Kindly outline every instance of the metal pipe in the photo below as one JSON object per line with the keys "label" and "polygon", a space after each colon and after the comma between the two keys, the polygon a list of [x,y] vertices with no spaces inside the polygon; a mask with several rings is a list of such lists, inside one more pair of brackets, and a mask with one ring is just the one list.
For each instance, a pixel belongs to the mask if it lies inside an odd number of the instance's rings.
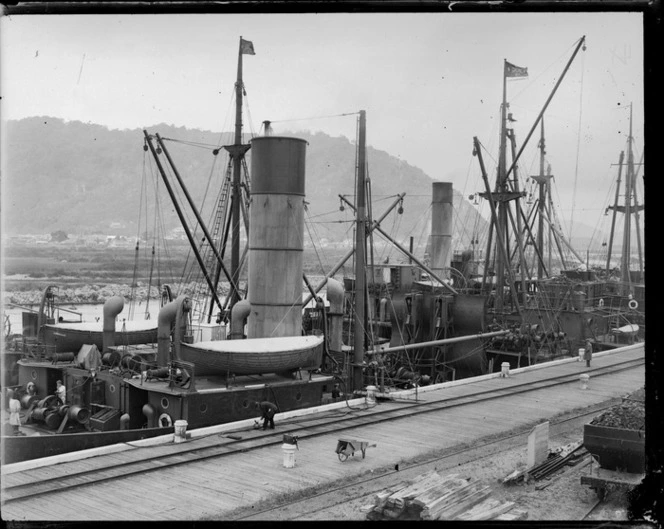
{"label": "metal pipe", "polygon": [[154,407],[150,404],[145,404],[142,408],[142,413],[147,419],[147,426],[150,428],[155,426],[156,418],[155,420],[156,415],[156,411]]}
{"label": "metal pipe", "polygon": [[489,338],[507,334],[511,332],[510,330],[503,330],[486,333],[482,333],[432,341],[407,344],[399,346],[387,348],[381,350],[375,349],[372,353],[384,353],[402,351],[422,348],[461,342],[477,339]]}
{"label": "metal pipe", "polygon": [[109,347],[113,347],[115,344],[115,325],[116,317],[122,312],[124,305],[124,299],[120,296],[113,296],[104,303],[103,310],[103,326],[102,349],[102,353],[107,351]]}
{"label": "metal pipe", "polygon": [[247,298],[236,303],[231,310],[231,322],[229,339],[244,339],[244,328],[246,320],[251,310],[251,305]]}
{"label": "metal pipe", "polygon": [[158,318],[157,341],[158,339],[157,364],[160,367],[164,367],[169,363],[170,359],[171,330],[176,318],[178,308],[185,296],[179,296],[176,300],[171,302],[166,305],[159,311]]}

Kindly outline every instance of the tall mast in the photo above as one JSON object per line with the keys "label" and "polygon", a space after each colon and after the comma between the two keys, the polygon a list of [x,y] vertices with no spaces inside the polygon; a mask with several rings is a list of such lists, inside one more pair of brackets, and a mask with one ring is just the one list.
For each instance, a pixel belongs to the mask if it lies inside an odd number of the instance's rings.
{"label": "tall mast", "polygon": [[355,310],[354,335],[353,389],[358,390],[363,386],[362,372],[362,363],[364,358],[365,342],[365,322],[366,318],[365,309],[365,255],[366,233],[365,174],[366,156],[366,112],[362,109],[359,113],[358,162],[356,200],[355,283]]}
{"label": "tall mast", "polygon": [[239,282],[240,242],[241,180],[242,161],[250,146],[242,143],[242,104],[244,88],[242,77],[242,57],[244,53],[254,54],[252,42],[245,41],[240,37],[238,56],[237,78],[235,85],[236,112],[234,145],[223,146],[229,153],[233,162],[233,176],[231,190],[231,264],[230,271],[232,279],[230,294],[230,309],[240,298],[236,286]]}
{"label": "tall mast", "polygon": [[[496,246],[500,247],[502,251],[495,253],[496,268],[495,273],[495,312],[503,312],[506,274],[513,281],[509,257],[509,232],[508,217],[512,218],[509,202],[517,199],[524,194],[518,192],[516,187],[510,188],[508,178],[516,168],[519,159],[532,134],[547,108],[578,52],[581,48],[585,49],[585,35],[578,42],[574,51],[534,123],[521,147],[512,160],[511,164],[507,170],[506,152],[507,130],[506,124],[508,103],[506,93],[507,77],[527,77],[527,69],[518,67],[504,60],[503,88],[503,96],[501,109],[500,144],[499,160],[495,188],[493,192],[487,189],[486,193],[479,193],[483,198],[495,200],[496,206],[496,214],[490,225],[489,240],[496,223]],[[490,242],[487,249],[484,279],[486,277],[486,268],[489,264]],[[523,214],[517,204],[517,215]],[[520,312],[518,304],[514,303],[516,310]]]}
{"label": "tall mast", "polygon": [[[550,202],[550,195],[549,190],[551,177],[550,170],[546,175],[544,167],[546,149],[544,127],[544,119],[542,119],[539,145],[540,155],[539,174],[530,177],[538,184],[538,195],[537,212],[538,218],[537,239],[536,244],[538,256],[537,278],[542,279],[548,274],[547,270],[550,270],[550,257],[546,270],[543,262],[544,256],[544,237],[545,229],[544,224],[547,204]],[[549,226],[548,233],[549,257],[550,255],[551,235],[551,229]]]}
{"label": "tall mast", "polygon": [[624,151],[621,151],[619,159],[619,168],[616,188],[614,205],[606,209],[613,209],[613,213],[609,238],[609,242],[607,256],[606,269],[607,277],[610,270],[610,264],[611,260],[615,228],[617,213],[619,208],[618,204],[622,174],[623,163],[624,159]]}
{"label": "tall mast", "polygon": [[621,261],[621,278],[623,283],[631,290],[630,262],[631,236],[631,212],[632,193],[634,174],[634,165],[632,144],[633,140],[632,133],[632,106],[630,103],[630,121],[628,142],[627,165],[627,172],[625,184],[624,211],[623,243]]}
{"label": "tall mast", "polygon": [[[643,270],[643,264],[639,212],[644,209],[643,204],[639,204],[636,183],[639,171],[643,164],[643,156],[639,164],[639,169],[635,170],[633,147],[632,116],[632,106],[630,103],[630,122],[627,153],[624,200],[624,206],[619,206],[619,195],[623,162],[625,155],[623,150],[620,155],[619,168],[614,204],[607,207],[613,211],[606,268],[607,274],[610,268],[611,255],[615,233],[616,216],[619,211],[624,214],[623,236],[621,262],[621,280],[627,292],[631,291],[632,278],[630,273],[631,261],[631,236],[632,224],[631,215],[635,215],[639,269],[642,276]],[[641,276],[638,280],[643,280]]]}
{"label": "tall mast", "polygon": [[[539,217],[538,220],[538,232],[537,243],[540,253],[543,249],[544,245],[544,217],[545,196],[544,173],[545,145],[544,128],[544,118],[541,122],[540,151],[540,162],[539,175],[542,181],[538,182],[539,193],[538,204]],[[537,279],[543,279],[543,269],[542,262],[538,261]]]}
{"label": "tall mast", "polygon": [[[501,110],[501,116],[499,146],[499,160],[497,177],[495,191],[499,193],[507,191],[506,170],[506,142],[507,138],[506,125],[507,96],[506,95],[507,77],[506,73],[508,61],[504,60],[503,90]],[[504,261],[502,252],[496,252],[496,310],[502,310],[503,306],[503,297],[505,278],[505,267],[509,266],[509,262]],[[504,245],[508,249],[507,211],[508,205],[507,201],[498,200],[497,209],[497,221],[500,226],[500,231],[505,239],[497,238],[497,244]],[[509,255],[509,249],[506,254]]]}

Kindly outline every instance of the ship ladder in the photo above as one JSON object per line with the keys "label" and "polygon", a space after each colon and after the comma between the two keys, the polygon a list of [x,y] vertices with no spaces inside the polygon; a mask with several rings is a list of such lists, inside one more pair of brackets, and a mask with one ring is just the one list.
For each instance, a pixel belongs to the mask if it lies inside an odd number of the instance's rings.
{"label": "ship ladder", "polygon": [[[206,269],[215,278],[220,268],[215,254],[211,247],[218,239],[227,215],[227,207],[230,194],[231,176],[231,163],[229,162],[217,203],[211,236],[212,240],[202,240],[200,247],[200,252]],[[202,320],[207,309],[205,300],[208,287],[206,282],[200,281],[197,285],[193,298],[196,309]]]}

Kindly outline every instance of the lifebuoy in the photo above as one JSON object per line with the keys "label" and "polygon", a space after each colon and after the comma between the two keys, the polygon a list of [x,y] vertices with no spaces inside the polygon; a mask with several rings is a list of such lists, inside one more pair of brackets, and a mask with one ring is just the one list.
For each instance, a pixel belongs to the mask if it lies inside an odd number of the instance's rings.
{"label": "lifebuoy", "polygon": [[169,427],[173,425],[172,418],[167,413],[163,413],[158,417],[158,422],[160,427]]}
{"label": "lifebuoy", "polygon": [[628,305],[631,310],[636,310],[638,307],[639,306],[637,301],[633,299],[629,301]]}
{"label": "lifebuoy", "polygon": [[598,306],[601,307],[605,306],[604,305],[604,301],[603,298],[600,298],[598,302]]}

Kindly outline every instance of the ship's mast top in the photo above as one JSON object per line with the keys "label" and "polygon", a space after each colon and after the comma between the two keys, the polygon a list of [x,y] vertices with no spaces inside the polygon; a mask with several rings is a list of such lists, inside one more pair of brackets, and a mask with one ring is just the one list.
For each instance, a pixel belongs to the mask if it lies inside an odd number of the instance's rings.
{"label": "ship's mast top", "polygon": [[355,307],[354,356],[353,389],[358,391],[362,386],[362,365],[366,343],[365,287],[366,289],[365,274],[366,216],[366,199],[365,195],[366,175],[366,112],[362,109],[359,113],[358,156],[356,202],[356,231],[355,252],[356,256],[355,277]]}
{"label": "ship's mast top", "polygon": [[239,283],[240,265],[240,227],[241,171],[244,157],[250,146],[242,143],[242,106],[244,87],[242,78],[243,66],[242,56],[246,54],[255,55],[253,43],[240,37],[238,56],[237,77],[235,86],[236,104],[235,134],[234,145],[226,147],[231,156],[233,164],[233,173],[231,199],[231,231],[232,235],[231,256],[231,276],[233,280],[231,287],[229,308],[232,308],[240,298],[240,294],[234,286]]}

